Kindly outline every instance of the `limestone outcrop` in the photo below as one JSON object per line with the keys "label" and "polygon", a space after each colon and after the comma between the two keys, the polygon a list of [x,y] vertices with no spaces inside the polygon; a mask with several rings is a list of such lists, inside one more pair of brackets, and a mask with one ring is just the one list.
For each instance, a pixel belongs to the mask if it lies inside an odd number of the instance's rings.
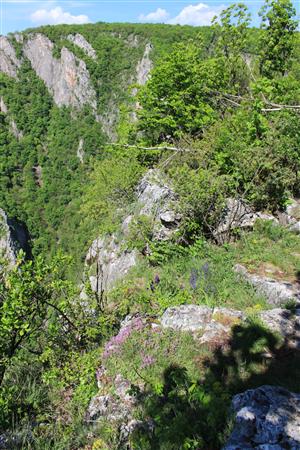
{"label": "limestone outcrop", "polygon": [[295,301],[296,303],[300,303],[300,291],[298,283],[292,283],[288,281],[280,280],[280,281],[272,278],[260,276],[260,275],[250,273],[243,265],[237,264],[235,267],[235,271],[250,284],[255,288],[257,292],[265,296],[270,304],[275,305],[280,305],[286,303],[291,300]]}
{"label": "limestone outcrop", "polygon": [[148,42],[145,47],[145,50],[142,58],[138,63],[136,69],[137,77],[136,75],[136,80],[137,84],[142,85],[146,84],[147,80],[149,79],[150,73],[153,67],[153,64],[151,59],[150,58],[150,54],[152,50],[152,45]]}
{"label": "limestone outcrop", "polygon": [[71,52],[67,48],[63,47],[61,51],[61,55],[59,59],[53,57],[52,53],[54,45],[45,35],[38,33],[30,36],[27,42],[24,46],[24,54],[30,61],[33,68],[37,74],[45,83],[50,93],[53,95],[54,101],[58,106],[71,106],[79,109],[85,105],[90,105],[95,111],[97,106],[96,101],[96,94],[90,80],[90,76],[85,63],[79,59]]}
{"label": "limestone outcrop", "polygon": [[96,60],[97,57],[96,52],[89,42],[81,35],[81,34],[77,33],[74,35],[71,34],[67,36],[68,40],[76,45],[83,50],[86,54],[86,55],[95,60]]}
{"label": "limestone outcrop", "polygon": [[283,225],[284,225],[288,226],[290,230],[297,234],[300,234],[300,200],[298,199],[291,199],[288,206],[286,208],[284,212],[280,214],[280,219]]}
{"label": "limestone outcrop", "polygon": [[[200,340],[201,343],[206,343],[214,340],[219,341],[224,337],[224,340],[229,339],[232,327],[242,322],[246,317],[244,312],[221,307],[211,308],[200,305],[180,305],[182,306],[171,307],[166,310],[161,318],[160,323],[163,328],[171,328],[175,330],[202,333]],[[263,311],[257,314],[258,317],[265,326],[273,332],[277,332],[288,345],[293,348],[300,348],[300,306],[295,312],[282,308],[276,308],[271,310]]]}
{"label": "limestone outcrop", "polygon": [[126,276],[129,271],[137,262],[137,251],[129,251],[122,248],[122,244],[118,241],[116,235],[112,235],[94,240],[86,256],[86,264],[89,268],[89,280],[92,291],[96,293],[99,298],[116,284],[116,282]]}
{"label": "limestone outcrop", "polygon": [[129,249],[126,240],[130,231],[130,225],[134,220],[140,216],[150,217],[153,228],[153,239],[158,240],[167,240],[171,238],[173,234],[177,230],[180,223],[181,217],[176,211],[176,204],[177,198],[174,192],[159,170],[152,169],[147,172],[138,185],[136,193],[136,214],[125,217],[120,228],[120,233],[116,233],[98,238],[94,240],[86,256],[86,266],[91,288],[98,296],[102,296],[104,292],[114,287],[117,281],[125,277],[133,266],[135,266],[138,260],[138,251],[134,249]]}
{"label": "limestone outcrop", "polygon": [[286,449],[297,450],[300,448],[300,394],[291,393],[287,390],[280,387],[266,385],[255,389],[251,389],[235,396],[232,402],[232,406],[235,416],[235,422],[233,431],[227,443],[222,450],[282,450]]}
{"label": "limestone outcrop", "polygon": [[237,229],[252,229],[254,225],[257,220],[270,220],[275,223],[278,223],[278,220],[273,215],[261,212],[257,212],[252,209],[248,204],[243,201],[239,199],[229,198],[224,209],[220,222],[213,234],[216,240],[220,243],[230,240],[231,234]]}
{"label": "limestone outcrop", "polygon": [[15,50],[12,44],[9,39],[5,36],[0,36],[0,71],[13,78],[17,78],[17,71],[21,64],[21,61],[17,58]]}

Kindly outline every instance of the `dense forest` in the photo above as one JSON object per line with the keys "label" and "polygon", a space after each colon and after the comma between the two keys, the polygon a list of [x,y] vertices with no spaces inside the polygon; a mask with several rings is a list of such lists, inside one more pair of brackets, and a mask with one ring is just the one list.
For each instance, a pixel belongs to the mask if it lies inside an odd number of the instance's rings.
{"label": "dense forest", "polygon": [[[267,0],[260,11],[261,28],[250,28],[251,19],[247,6],[237,3],[224,10],[209,28],[171,25],[102,24],[44,26],[8,36],[20,62],[16,77],[0,73],[0,111],[0,208],[29,231],[31,252],[20,252],[13,267],[1,259],[0,272],[0,448],[43,449],[160,449],[164,450],[195,449],[217,450],[223,448],[232,432],[234,420],[229,405],[234,394],[265,384],[278,385],[300,393],[300,352],[288,349],[282,336],[265,325],[258,314],[271,310],[267,295],[237,275],[234,267],[240,263],[252,273],[275,275],[297,285],[300,271],[300,237],[278,220],[300,195],[300,38],[295,10],[290,0]],[[53,94],[26,55],[26,47],[34,35],[43,35],[51,41],[53,61],[60,61],[65,48],[75,56],[77,66],[86,68],[96,101],[78,107],[57,104]],[[243,321],[233,320],[230,340],[204,344],[193,333],[159,328],[160,318],[170,307],[193,305],[242,311]],[[100,294],[90,285],[85,260],[93,240],[103,237],[118,247],[119,254],[136,254],[137,262],[124,278]],[[171,186],[177,227],[158,239],[155,218],[141,211],[137,199],[140,183],[151,173],[159,173],[164,187]],[[95,394],[120,397],[115,379],[126,379],[130,399],[134,398],[133,419],[139,424],[129,433],[122,428],[123,418],[90,421],[87,411]],[[220,238],[217,233],[229,200],[242,202],[256,217],[268,217],[272,220],[258,220],[249,227],[235,226]],[[94,51],[90,55],[68,37],[79,33]],[[144,59],[152,70],[142,84],[136,74]],[[279,305],[294,316],[298,305],[294,297]],[[218,320],[228,327],[228,317],[220,309]],[[125,317],[135,320],[124,328]],[[126,233],[123,225],[130,216]]]}

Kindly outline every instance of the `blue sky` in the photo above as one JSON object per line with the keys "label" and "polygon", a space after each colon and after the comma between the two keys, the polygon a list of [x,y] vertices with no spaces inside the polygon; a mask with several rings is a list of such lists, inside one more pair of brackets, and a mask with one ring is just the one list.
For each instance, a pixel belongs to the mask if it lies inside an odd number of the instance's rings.
{"label": "blue sky", "polygon": [[[213,17],[221,10],[234,2],[226,0],[205,0],[200,1],[170,0],[72,0],[57,1],[46,0],[0,0],[1,15],[0,28],[0,34],[5,34],[9,32],[20,31],[26,28],[46,24],[69,23],[84,23],[101,21],[110,22],[132,22],[173,23],[196,25],[208,25]],[[263,2],[262,0],[247,0],[243,2],[249,7],[252,14],[254,26],[259,23],[257,13]],[[294,4],[297,9],[298,19],[300,0],[294,0]]]}

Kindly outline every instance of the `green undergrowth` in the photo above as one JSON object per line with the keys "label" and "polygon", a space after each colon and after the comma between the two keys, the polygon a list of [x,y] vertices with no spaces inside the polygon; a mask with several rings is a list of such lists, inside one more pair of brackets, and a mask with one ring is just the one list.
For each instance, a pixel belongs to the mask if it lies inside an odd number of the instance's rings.
{"label": "green undergrowth", "polygon": [[266,222],[257,222],[254,233],[244,235],[232,248],[236,258],[238,258],[240,263],[243,264],[252,272],[277,279],[282,279],[288,281],[297,281],[299,276],[300,264],[300,242],[299,237],[295,233],[289,232],[286,228],[275,225],[268,221]]}
{"label": "green undergrowth", "polygon": [[234,268],[236,264],[242,264],[251,272],[271,278],[296,281],[300,267],[300,244],[298,236],[279,226],[266,222],[257,222],[254,231],[242,234],[237,241],[219,246],[199,238],[193,246],[185,247],[164,243],[152,245],[152,255],[147,259],[143,259],[138,266],[131,271],[130,275],[115,288],[108,296],[108,305],[115,305],[120,313],[141,311],[154,314],[161,313],[168,307],[189,303],[205,305],[212,307],[223,306],[250,312],[269,308],[264,297],[256,292],[254,288],[241,278]]}

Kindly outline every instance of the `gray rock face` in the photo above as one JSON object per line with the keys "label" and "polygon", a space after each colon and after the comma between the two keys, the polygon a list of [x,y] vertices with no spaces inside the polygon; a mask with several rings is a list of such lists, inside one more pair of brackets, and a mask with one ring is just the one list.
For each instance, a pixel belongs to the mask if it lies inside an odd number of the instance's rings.
{"label": "gray rock face", "polygon": [[130,435],[139,428],[148,429],[153,429],[153,421],[150,419],[146,421],[141,421],[133,418],[133,413],[136,406],[138,398],[131,393],[130,390],[131,384],[119,374],[113,379],[108,380],[114,387],[114,393],[108,393],[104,394],[105,390],[105,382],[101,380],[107,380],[107,376],[105,368],[102,366],[97,370],[98,376],[99,393],[94,397],[92,399],[89,405],[86,416],[86,421],[90,423],[96,423],[102,422],[106,424],[109,422],[119,426],[119,435],[118,437],[120,448],[132,449],[132,448],[129,442]]}
{"label": "gray rock face", "polygon": [[238,228],[247,229],[253,228],[254,224],[258,219],[263,220],[270,220],[278,224],[278,220],[274,216],[269,214],[265,214],[261,212],[254,212],[246,203],[241,200],[233,199],[232,198],[227,200],[227,203],[225,208],[219,225],[214,232],[214,237],[220,242],[227,241],[230,237],[230,233]]}
{"label": "gray rock face", "polygon": [[0,98],[0,112],[4,113],[2,114],[6,114],[8,113],[8,109],[5,103],[3,98],[1,96]]}
{"label": "gray rock face", "polygon": [[110,421],[123,421],[129,418],[130,414],[135,403],[135,398],[128,393],[131,384],[120,375],[117,375],[113,381],[115,391],[115,395],[109,394],[103,395],[99,394],[92,398],[87,411],[86,421],[95,421],[103,419]]}
{"label": "gray rock face", "polygon": [[271,310],[261,312],[259,316],[263,323],[271,330],[278,333],[288,342],[290,347],[292,347],[300,349],[300,308],[296,309],[295,315],[289,310],[281,308],[276,308]]}
{"label": "gray rock face", "polygon": [[297,234],[300,234],[300,199],[291,199],[289,204],[284,212],[279,214],[280,221],[282,225],[288,226],[291,231]]}
{"label": "gray rock face", "polygon": [[139,184],[137,190],[137,200],[140,207],[139,215],[142,215],[152,217],[154,222],[154,239],[159,240],[168,240],[178,228],[181,220],[181,215],[176,212],[176,204],[178,200],[171,186],[166,181],[159,170],[155,169],[152,169],[148,171]]}
{"label": "gray rock face", "polygon": [[17,71],[21,64],[17,57],[13,46],[9,40],[6,36],[0,36],[0,71],[11,77],[16,78],[17,76]]}
{"label": "gray rock face", "polygon": [[81,138],[79,141],[79,142],[77,150],[77,156],[81,163],[85,162],[84,161],[84,152],[83,148],[84,144],[84,140]]}
{"label": "gray rock face", "polygon": [[74,35],[71,34],[67,36],[67,38],[68,40],[73,43],[79,47],[90,57],[95,60],[96,60],[97,57],[96,52],[91,45],[81,34],[77,33]]}
{"label": "gray rock face", "polygon": [[150,54],[152,50],[152,46],[149,42],[148,44],[146,44],[145,50],[142,58],[137,65],[136,70],[137,75],[136,78],[137,84],[142,85],[146,84],[146,83],[149,78],[150,73],[153,67],[153,64],[151,59],[150,58]]}
{"label": "gray rock face", "polygon": [[[150,73],[153,67],[153,63],[150,57],[151,52],[153,47],[150,43],[146,44],[144,53],[142,59],[138,63],[136,67],[136,80],[132,80],[141,86],[145,85],[150,77]],[[131,115],[131,120],[135,123],[138,119],[136,111],[141,108],[140,104],[137,100],[135,103],[135,109]],[[132,95],[136,97],[138,90],[136,87],[132,89]],[[129,42],[129,45],[134,46],[138,46],[138,39],[131,41],[136,43],[136,45],[131,45]]]}
{"label": "gray rock face", "polygon": [[238,323],[246,317],[241,311],[237,311],[225,308],[210,308],[205,306],[195,305],[182,305],[179,306],[167,308],[160,320],[161,326],[164,328],[171,328],[177,330],[191,332],[203,332],[199,342],[203,343],[208,343],[214,341],[218,342],[221,339],[229,336],[232,326]]}
{"label": "gray rock face", "polygon": [[137,251],[127,251],[122,249],[122,244],[118,242],[115,235],[111,235],[100,239],[96,239],[92,244],[86,256],[86,262],[87,266],[93,266],[95,270],[93,274],[89,276],[89,278],[92,290],[100,296],[106,291],[112,288],[118,280],[122,279],[137,262]]}
{"label": "gray rock face", "polygon": [[10,132],[19,140],[23,138],[23,133],[22,131],[18,129],[16,122],[12,119],[10,121]]}
{"label": "gray rock face", "polygon": [[252,389],[237,395],[233,398],[232,405],[235,416],[235,426],[227,444],[223,448],[223,450],[246,450],[250,449],[271,450],[282,450],[287,449],[296,450],[300,450],[300,395],[292,393],[287,390],[280,387],[266,385],[256,389]]}
{"label": "gray rock face", "polygon": [[170,328],[179,330],[184,331],[197,331],[204,330],[207,324],[211,321],[212,315],[212,308],[204,306],[190,305],[181,305],[183,306],[173,307],[167,308],[163,315],[161,319],[161,324],[163,328]]}
{"label": "gray rock face", "polygon": [[20,249],[26,250],[28,245],[28,238],[25,229],[14,221],[8,219],[4,211],[0,208],[0,258],[4,258],[7,262],[9,267],[14,266],[16,262],[16,258],[18,253]]}
{"label": "gray rock face", "polygon": [[300,293],[298,285],[285,281],[281,281],[275,280],[271,278],[264,277],[249,273],[245,267],[239,264],[235,266],[235,270],[248,282],[255,287],[256,291],[261,294],[267,297],[268,302],[273,305],[279,305],[285,303],[290,300],[294,300],[298,302],[300,298]]}
{"label": "gray rock face", "polygon": [[45,36],[39,33],[32,36],[24,46],[24,53],[30,61],[33,68],[37,74],[45,83],[48,89],[53,96],[55,103],[59,106],[65,105],[80,108],[85,105],[91,105],[94,110],[96,110],[96,94],[91,84],[89,73],[84,62],[78,58],[66,48],[62,48],[60,59],[53,58],[52,51],[55,45]]}
{"label": "gray rock face", "polygon": [[23,34],[21,33],[14,33],[14,37],[17,42],[21,44],[23,43],[24,39]]}

